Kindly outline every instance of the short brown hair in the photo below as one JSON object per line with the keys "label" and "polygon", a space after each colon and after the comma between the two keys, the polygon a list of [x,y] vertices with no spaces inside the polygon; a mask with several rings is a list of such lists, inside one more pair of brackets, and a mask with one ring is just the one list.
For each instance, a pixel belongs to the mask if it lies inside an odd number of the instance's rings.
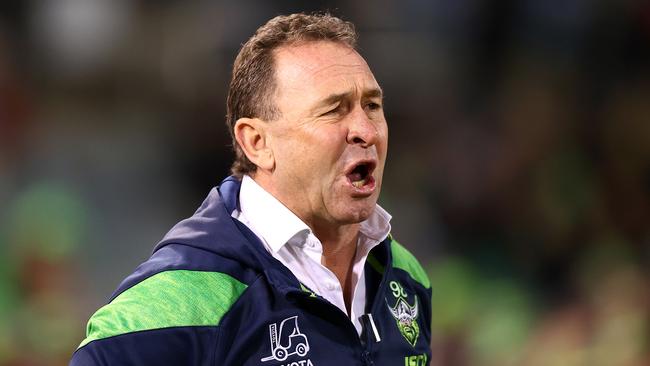
{"label": "short brown hair", "polygon": [[247,158],[235,139],[234,128],[236,121],[240,118],[260,118],[267,121],[272,121],[279,118],[279,112],[274,104],[273,95],[276,87],[274,61],[272,51],[282,46],[294,44],[303,41],[316,41],[323,40],[344,43],[352,48],[356,47],[357,36],[353,24],[326,13],[307,14],[300,13],[288,15],[277,16],[258,28],[256,32],[241,48],[234,62],[227,100],[227,108],[226,123],[230,131],[235,157],[231,170],[233,174],[239,177],[252,172],[256,171],[257,167]]}

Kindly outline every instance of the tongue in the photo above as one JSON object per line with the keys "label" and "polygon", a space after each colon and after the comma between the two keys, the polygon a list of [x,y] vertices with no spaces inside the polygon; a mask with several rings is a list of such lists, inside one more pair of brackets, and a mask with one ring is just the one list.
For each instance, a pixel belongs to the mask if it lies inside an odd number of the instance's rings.
{"label": "tongue", "polygon": [[354,182],[362,180],[362,176],[361,173],[355,172],[351,172],[353,173],[348,174],[348,178],[349,178],[351,182]]}

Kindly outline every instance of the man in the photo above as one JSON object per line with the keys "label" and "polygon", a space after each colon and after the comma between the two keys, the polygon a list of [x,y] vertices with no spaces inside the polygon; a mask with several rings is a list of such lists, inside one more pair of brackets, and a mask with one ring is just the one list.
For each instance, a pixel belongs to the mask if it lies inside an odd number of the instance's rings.
{"label": "man", "polygon": [[229,93],[227,122],[233,137],[236,159],[233,165],[233,175],[214,188],[194,215],[176,225],[155,248],[152,256],[121,284],[107,305],[97,311],[88,322],[87,336],[73,356],[72,365],[426,365],[430,359],[431,288],[425,273],[414,257],[390,236],[390,215],[377,205],[387,149],[387,126],[382,109],[382,91],[364,59],[355,50],[356,35],[351,24],[329,15],[293,15],[276,17],[263,26],[243,46],[235,61]]}

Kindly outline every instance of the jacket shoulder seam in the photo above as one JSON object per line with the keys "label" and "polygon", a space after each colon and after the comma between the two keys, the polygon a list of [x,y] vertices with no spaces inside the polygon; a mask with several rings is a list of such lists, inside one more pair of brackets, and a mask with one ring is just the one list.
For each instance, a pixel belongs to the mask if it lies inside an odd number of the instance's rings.
{"label": "jacket shoulder seam", "polygon": [[158,272],[135,284],[115,297],[112,301],[95,312],[88,322],[86,339],[78,346],[82,347],[94,340],[140,331],[185,326],[218,326],[223,317],[249,286],[226,273],[213,271],[177,270]]}
{"label": "jacket shoulder seam", "polygon": [[392,265],[393,267],[407,272],[412,279],[428,290],[431,286],[430,281],[426,272],[412,253],[397,241],[391,237],[390,248],[391,246]]}

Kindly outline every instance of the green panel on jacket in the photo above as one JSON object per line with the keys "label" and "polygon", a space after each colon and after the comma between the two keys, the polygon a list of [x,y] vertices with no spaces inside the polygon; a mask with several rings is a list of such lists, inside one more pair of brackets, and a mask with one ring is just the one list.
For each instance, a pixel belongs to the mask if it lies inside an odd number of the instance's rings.
{"label": "green panel on jacket", "polygon": [[391,243],[392,263],[393,267],[401,269],[409,273],[412,278],[427,289],[431,287],[430,281],[426,273],[418,261],[408,250],[395,240],[391,238]]}
{"label": "green panel on jacket", "polygon": [[99,309],[89,320],[85,339],[79,347],[96,340],[133,332],[181,326],[216,326],[248,286],[225,273],[181,270],[170,270],[153,275],[120,294],[110,303]]}

